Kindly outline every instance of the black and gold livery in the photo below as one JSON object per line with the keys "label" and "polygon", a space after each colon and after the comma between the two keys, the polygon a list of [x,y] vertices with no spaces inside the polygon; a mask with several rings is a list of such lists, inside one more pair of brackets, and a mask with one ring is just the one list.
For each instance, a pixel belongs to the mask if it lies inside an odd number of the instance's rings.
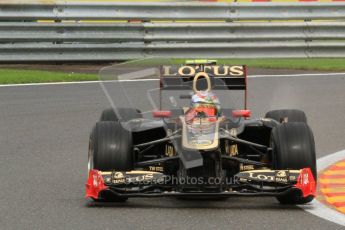
{"label": "black and gold livery", "polygon": [[[86,186],[86,196],[101,201],[122,201],[132,197],[183,196],[183,197],[274,196],[282,203],[298,204],[310,202],[315,197],[316,177],[315,146],[312,132],[307,123],[305,113],[299,110],[290,109],[269,111],[263,118],[249,119],[250,111],[224,107],[212,117],[196,115],[193,119],[198,122],[192,123],[186,118],[193,108],[175,107],[168,110],[153,111],[154,120],[145,118],[137,108],[116,108],[103,111],[100,121],[94,127],[90,136],[88,161],[89,177]],[[194,63],[178,66],[170,66],[164,65],[159,67],[161,96],[160,101],[164,103],[164,91],[168,93],[174,90],[188,90],[197,94],[200,88],[207,91],[221,90],[234,91],[243,90],[246,98],[246,66],[220,65],[213,63]],[[191,95],[180,95],[181,99],[190,99]]]}

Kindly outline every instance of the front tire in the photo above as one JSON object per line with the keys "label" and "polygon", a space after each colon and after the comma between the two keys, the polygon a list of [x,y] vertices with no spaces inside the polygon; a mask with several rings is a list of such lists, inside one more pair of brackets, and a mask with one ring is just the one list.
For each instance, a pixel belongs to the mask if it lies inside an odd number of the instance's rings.
{"label": "front tire", "polygon": [[[94,169],[102,171],[132,171],[134,162],[133,150],[132,137],[131,132],[122,127],[120,123],[116,122],[108,121],[104,121],[102,122],[98,122],[91,132],[89,144],[88,165],[88,170]],[[106,202],[119,202],[128,200],[124,197],[117,197],[107,191],[103,193],[99,199],[95,199],[95,201]]]}
{"label": "front tire", "polygon": [[[289,123],[283,123],[279,125],[272,130],[271,136],[271,140],[273,167],[277,170],[310,168],[312,172],[315,179],[317,179],[316,160],[315,151],[315,144],[313,135],[312,131],[309,126],[305,123],[299,122],[295,122]],[[279,202],[285,204],[302,204],[307,203],[313,200],[312,196],[303,198],[300,193],[290,193],[283,196],[276,197]]]}
{"label": "front tire", "polygon": [[130,131],[122,127],[120,123],[108,121],[98,122],[95,127],[91,135],[90,141],[93,148],[92,155],[93,163],[92,161],[93,168],[102,171],[129,171],[133,169],[133,151],[132,136]]}

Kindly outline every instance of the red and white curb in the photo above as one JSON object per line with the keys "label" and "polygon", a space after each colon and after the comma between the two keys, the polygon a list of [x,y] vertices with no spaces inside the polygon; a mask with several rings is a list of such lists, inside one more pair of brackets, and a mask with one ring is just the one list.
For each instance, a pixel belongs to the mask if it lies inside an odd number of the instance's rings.
{"label": "red and white curb", "polygon": [[[305,211],[310,213],[314,215],[332,222],[340,225],[345,226],[345,214],[342,213],[333,208],[330,207],[323,202],[318,200],[323,198],[321,197],[315,200],[309,205],[300,205],[299,207],[304,209]],[[335,169],[340,161],[341,165],[345,158],[345,150],[344,150],[319,158],[317,161],[318,172],[320,173],[319,179],[319,183],[321,186],[321,193],[322,193],[323,186],[325,182],[329,183],[331,182],[337,186],[343,186],[338,183],[334,183],[334,180],[329,181],[325,181],[323,176],[325,172],[329,172],[328,168],[329,169]],[[330,199],[330,203],[335,203],[336,200]],[[327,190],[323,190],[323,191],[327,192]],[[345,192],[345,190],[342,191]]]}
{"label": "red and white curb", "polygon": [[320,199],[326,203],[332,206],[337,210],[345,214],[345,159],[331,166],[320,174],[319,178],[320,190]]}

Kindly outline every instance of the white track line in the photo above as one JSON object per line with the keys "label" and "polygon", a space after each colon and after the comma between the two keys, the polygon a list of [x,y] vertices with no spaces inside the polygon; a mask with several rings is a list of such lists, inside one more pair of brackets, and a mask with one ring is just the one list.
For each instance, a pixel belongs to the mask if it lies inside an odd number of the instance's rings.
{"label": "white track line", "polygon": [[292,74],[276,75],[251,75],[247,77],[250,78],[260,78],[277,77],[288,77],[311,76],[345,76],[345,73],[309,73],[311,74],[307,73],[309,74]]}
{"label": "white track line", "polygon": [[[319,217],[340,225],[345,226],[345,215],[333,209],[314,199],[311,206],[307,205],[300,205],[299,207],[312,214]],[[324,170],[333,164],[344,159],[345,159],[345,150],[344,150],[319,158],[317,161],[318,172],[320,172]]]}
{"label": "white track line", "polygon": [[[0,87],[9,87],[28,86],[33,86],[60,85],[81,84],[92,84],[101,82],[99,81],[80,81],[78,82],[61,82],[41,83],[35,83],[15,84],[0,84]],[[277,75],[249,75],[248,78],[260,78],[281,77],[294,77],[313,76],[332,76],[336,77],[343,76],[345,77],[345,73],[316,73],[312,74],[297,74]],[[119,80],[119,82],[133,82],[152,81],[156,81],[159,79],[137,79],[135,80]],[[112,82],[110,81],[102,81],[105,82]]]}
{"label": "white track line", "polygon": [[[103,82],[114,82],[112,81],[79,81],[77,82],[59,82],[41,83],[33,83],[15,84],[0,84],[0,87],[10,87],[27,86],[34,86],[59,85],[63,85],[82,84],[91,84]],[[135,80],[119,80],[116,82],[135,82],[152,81],[156,81],[159,79],[137,79]]]}

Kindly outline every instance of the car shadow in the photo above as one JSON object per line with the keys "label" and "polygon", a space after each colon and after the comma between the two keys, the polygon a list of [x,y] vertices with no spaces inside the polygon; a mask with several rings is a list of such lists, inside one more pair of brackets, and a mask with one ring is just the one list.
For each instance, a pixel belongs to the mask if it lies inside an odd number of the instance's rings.
{"label": "car shadow", "polygon": [[[212,209],[235,210],[259,210],[263,211],[266,210],[300,210],[299,206],[293,205],[284,205],[280,204],[273,198],[230,198],[222,200],[196,199],[191,200],[189,199],[163,198],[132,198],[125,202],[95,202],[90,200],[85,203],[85,206],[89,208],[125,208],[132,209],[130,208],[141,209],[158,209],[156,208],[165,209]],[[309,207],[310,205],[303,205]]]}

